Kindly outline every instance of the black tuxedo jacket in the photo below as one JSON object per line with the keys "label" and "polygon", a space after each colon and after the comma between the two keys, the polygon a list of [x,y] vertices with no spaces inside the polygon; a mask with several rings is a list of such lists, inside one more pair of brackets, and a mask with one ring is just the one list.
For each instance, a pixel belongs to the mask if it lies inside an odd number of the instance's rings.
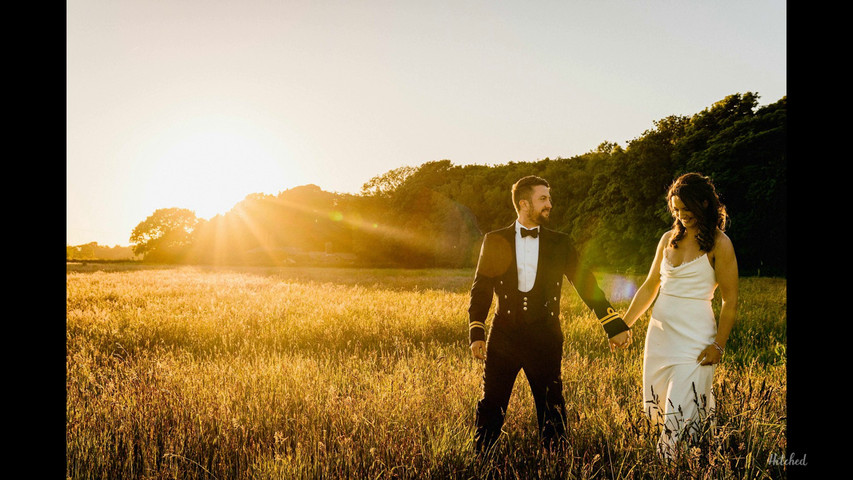
{"label": "black tuxedo jacket", "polygon": [[551,317],[559,320],[561,290],[564,275],[572,284],[584,303],[593,310],[609,337],[629,329],[607,300],[591,271],[583,266],[567,234],[540,227],[538,267],[533,289],[528,293],[519,292],[515,250],[515,222],[508,227],[487,233],[483,241],[473,284],[470,293],[469,320],[469,341],[485,340],[485,324],[495,293],[498,298],[494,316],[502,318],[500,324],[517,325]]}

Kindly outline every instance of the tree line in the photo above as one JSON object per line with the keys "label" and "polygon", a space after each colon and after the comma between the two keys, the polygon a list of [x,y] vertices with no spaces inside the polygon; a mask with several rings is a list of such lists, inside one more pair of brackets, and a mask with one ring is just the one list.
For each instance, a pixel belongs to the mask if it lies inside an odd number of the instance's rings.
{"label": "tree line", "polygon": [[450,160],[430,161],[416,167],[400,167],[370,179],[359,194],[330,193],[315,185],[300,186],[274,194],[251,194],[226,213],[207,220],[197,218],[192,211],[180,208],[158,209],[131,232],[133,252],[151,262],[259,265],[335,265],[457,268],[475,266],[483,233],[508,225],[516,218],[510,195],[511,185],[524,175],[538,175],[550,181],[553,204],[550,227],[569,234],[585,260],[601,269],[646,273],[659,238],[673,223],[665,203],[666,188],[680,173],[699,172],[712,178],[731,218],[727,232],[735,246],[742,275],[786,275],[787,266],[786,97],[760,108],[757,93],[732,94],[692,116],[670,116],[654,122],[654,126],[623,147],[608,141],[580,156],[494,165],[454,165]]}
{"label": "tree line", "polygon": [[99,245],[97,242],[88,242],[90,243],[74,246],[66,245],[66,256],[67,260],[83,261],[88,260],[140,260],[139,256],[135,255],[131,247],[116,245],[112,247]]}

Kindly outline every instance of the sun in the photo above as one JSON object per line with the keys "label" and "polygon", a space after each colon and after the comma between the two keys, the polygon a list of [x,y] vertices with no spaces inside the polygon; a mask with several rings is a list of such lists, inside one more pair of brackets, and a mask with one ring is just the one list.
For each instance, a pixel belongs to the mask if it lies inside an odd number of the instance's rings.
{"label": "sun", "polygon": [[164,131],[152,139],[138,160],[144,166],[140,169],[146,173],[140,178],[143,194],[141,200],[151,212],[159,208],[179,207],[193,210],[199,218],[209,218],[228,211],[249,194],[256,193],[274,194],[303,182],[303,173],[280,140],[263,129],[238,120],[213,117],[198,119]]}

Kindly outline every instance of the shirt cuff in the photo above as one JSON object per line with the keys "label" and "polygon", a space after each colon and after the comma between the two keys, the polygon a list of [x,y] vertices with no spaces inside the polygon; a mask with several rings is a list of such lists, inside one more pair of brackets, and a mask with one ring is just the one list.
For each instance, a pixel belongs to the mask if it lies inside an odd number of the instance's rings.
{"label": "shirt cuff", "polygon": [[469,324],[469,344],[478,341],[485,341],[485,326],[483,322],[477,321],[471,321]]}
{"label": "shirt cuff", "polygon": [[611,338],[624,331],[630,330],[630,329],[618,313],[610,306],[607,310],[607,315],[600,319],[602,326],[610,339]]}

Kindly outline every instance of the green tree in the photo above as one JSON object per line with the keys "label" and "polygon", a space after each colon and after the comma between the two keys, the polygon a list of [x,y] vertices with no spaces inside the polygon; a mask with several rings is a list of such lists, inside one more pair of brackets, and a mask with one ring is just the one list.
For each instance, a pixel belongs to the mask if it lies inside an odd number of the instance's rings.
{"label": "green tree", "polygon": [[178,258],[182,245],[193,242],[192,255],[181,257],[186,261],[275,264],[313,261],[318,252],[353,253],[361,266],[473,266],[483,234],[509,224],[516,216],[509,194],[512,184],[524,175],[538,175],[551,182],[554,207],[550,227],[569,234],[585,259],[597,267],[646,271],[658,240],[673,222],[665,206],[665,190],[678,175],[693,170],[712,177],[733,221],[728,232],[736,246],[742,271],[784,275],[786,260],[786,99],[756,110],[758,95],[750,92],[728,96],[692,117],[671,115],[655,122],[653,127],[623,147],[607,140],[582,156],[491,165],[454,166],[450,160],[430,161],[416,167],[402,166],[370,179],[356,196],[326,192],[316,185],[305,185],[273,195],[250,194],[226,214],[196,224],[190,216],[185,223],[166,221],[165,212],[147,220],[134,230],[135,253],[145,253],[147,258]]}
{"label": "green tree", "polygon": [[386,196],[389,195],[398,188],[413,174],[418,170],[416,167],[404,166],[389,171],[381,175],[376,176],[372,178],[362,186],[362,195]]}
{"label": "green tree", "polygon": [[728,233],[738,251],[738,264],[744,272],[778,275],[786,273],[787,255],[787,158],[786,139],[787,133],[786,96],[773,104],[755,110],[757,95],[730,96],[695,117],[690,134],[679,147],[675,159],[679,167],[677,172],[698,171],[712,178],[723,202],[731,215],[731,224]]}
{"label": "green tree", "polygon": [[193,211],[182,208],[166,208],[157,210],[134,228],[130,238],[134,254],[141,255],[145,261],[172,262],[180,261],[190,246],[194,229],[198,226],[199,220]]}

